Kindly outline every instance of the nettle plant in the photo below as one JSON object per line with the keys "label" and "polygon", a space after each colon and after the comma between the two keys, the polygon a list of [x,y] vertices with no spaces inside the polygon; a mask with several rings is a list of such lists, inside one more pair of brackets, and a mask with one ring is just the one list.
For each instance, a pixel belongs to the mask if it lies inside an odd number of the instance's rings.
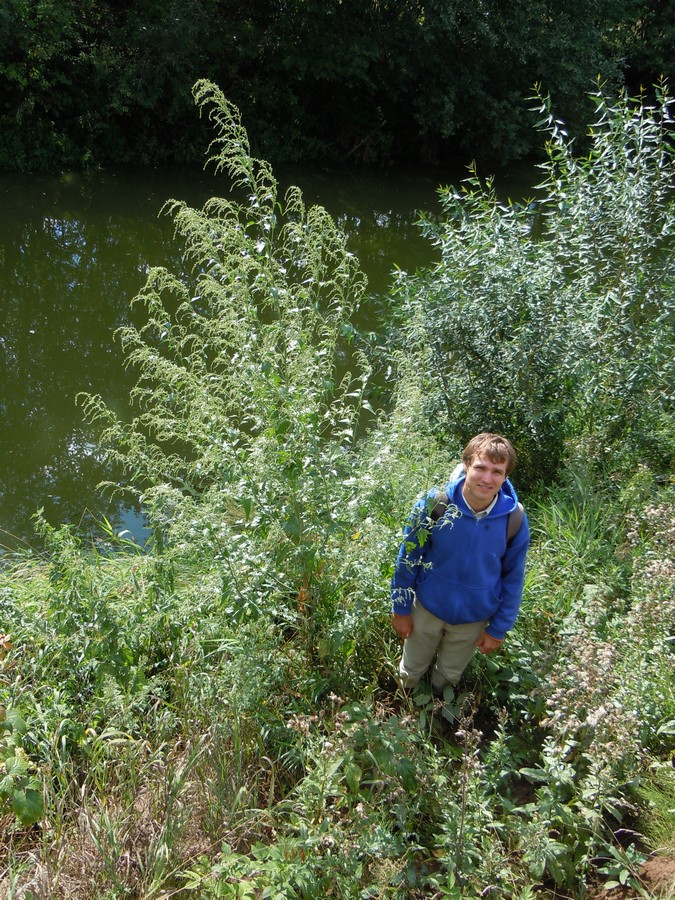
{"label": "nettle plant", "polygon": [[[6,707],[0,702],[0,815],[11,810],[23,825],[31,825],[40,819],[44,811],[41,780],[37,772],[35,764],[30,760],[23,746],[23,738],[27,730],[26,725],[18,709],[13,706]],[[16,663],[11,658],[13,644],[8,635],[0,634],[0,699],[4,699],[8,679],[5,673]]]}
{"label": "nettle plant", "polygon": [[673,319],[674,274],[672,237],[675,220],[671,99],[659,90],[654,108],[624,97],[613,103],[600,93],[593,97],[597,115],[590,129],[590,151],[581,158],[545,99],[538,101],[548,156],[532,203],[503,203],[493,180],[481,181],[475,171],[459,188],[441,189],[441,222],[425,222],[426,232],[440,251],[441,260],[429,270],[410,276],[400,273],[394,296],[405,318],[401,331],[406,347],[416,355],[418,378],[423,382],[428,428],[461,444],[485,427],[511,435],[519,447],[519,484],[555,476],[571,438],[584,448],[580,455],[632,467],[637,459],[659,466],[668,465],[672,443]]}
{"label": "nettle plant", "polygon": [[211,199],[199,211],[175,200],[166,204],[185,247],[188,275],[153,268],[136,302],[145,305],[148,320],[142,327],[126,326],[118,333],[129,364],[140,372],[132,397],[141,412],[131,423],[122,422],[99,395],[83,398],[87,417],[103,425],[101,441],[109,457],[123,464],[133,490],[148,510],[158,543],[194,554],[208,553],[224,561],[225,591],[243,606],[257,606],[262,596],[292,597],[300,609],[310,601],[321,571],[330,562],[332,537],[347,527],[355,505],[352,471],[355,431],[366,400],[369,366],[364,356],[349,343],[350,318],[365,293],[366,280],[341,231],[323,207],[306,208],[299,188],[291,187],[281,202],[269,164],[251,157],[248,138],[237,110],[212,83],[201,81],[194,86],[195,101],[215,126],[211,161],[233,179],[232,197]]}

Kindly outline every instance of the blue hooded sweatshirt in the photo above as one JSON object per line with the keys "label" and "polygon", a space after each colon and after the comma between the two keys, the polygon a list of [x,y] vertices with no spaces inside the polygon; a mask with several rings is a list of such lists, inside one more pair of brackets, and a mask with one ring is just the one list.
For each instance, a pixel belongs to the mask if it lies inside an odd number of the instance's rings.
{"label": "blue hooded sweatshirt", "polygon": [[465,475],[463,470],[444,487],[450,501],[444,515],[434,522],[429,517],[435,503],[436,488],[417,503],[406,527],[391,586],[393,612],[410,615],[415,597],[428,612],[451,624],[456,624],[488,620],[487,632],[496,639],[503,639],[516,620],[522,596],[526,554],[530,539],[529,525],[525,515],[518,531],[507,546],[506,534],[509,516],[518,506],[516,491],[508,479],[502,485],[495,504],[486,517],[477,518],[463,499],[462,490]]}

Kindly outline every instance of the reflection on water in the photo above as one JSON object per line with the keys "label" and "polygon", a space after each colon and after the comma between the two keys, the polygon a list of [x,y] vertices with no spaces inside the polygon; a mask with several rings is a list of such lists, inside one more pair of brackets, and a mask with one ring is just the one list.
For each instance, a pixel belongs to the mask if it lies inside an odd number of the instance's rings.
{"label": "reflection on water", "polygon": [[[182,263],[169,218],[158,214],[167,198],[176,198],[198,207],[209,197],[226,193],[228,181],[197,170],[122,171],[97,175],[67,175],[59,178],[0,176],[0,307],[3,315],[0,330],[0,455],[0,545],[16,545],[17,539],[32,541],[32,515],[41,507],[50,523],[89,524],[104,515],[142,540],[145,536],[139,511],[118,506],[97,489],[97,483],[120,475],[107,470],[97,450],[95,436],[84,423],[75,399],[79,391],[98,393],[122,415],[128,415],[128,398],[135,376],[125,370],[120,345],[113,339],[116,328],[143,311],[129,305],[143,284],[149,266],[163,265],[178,272]],[[363,266],[373,292],[385,292],[394,266],[410,271],[430,261],[433,252],[415,225],[419,210],[436,211],[438,174],[379,173],[355,176],[348,173],[310,173],[290,170],[279,175],[281,183],[301,186],[307,205],[321,203],[339,220]],[[371,329],[376,325],[372,306],[365,305],[360,324]]]}

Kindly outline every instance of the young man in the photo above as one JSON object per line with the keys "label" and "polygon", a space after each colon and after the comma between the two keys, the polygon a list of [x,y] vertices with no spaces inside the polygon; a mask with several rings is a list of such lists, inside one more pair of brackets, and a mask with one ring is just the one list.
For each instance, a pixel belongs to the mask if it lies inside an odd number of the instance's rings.
{"label": "young man", "polygon": [[448,505],[439,507],[436,490],[416,504],[405,531],[392,582],[393,627],[405,642],[399,668],[402,683],[408,687],[416,685],[436,657],[431,678],[433,688],[440,692],[447,683],[457,684],[476,647],[485,654],[498,649],[517,617],[522,595],[526,554],[530,538],[528,522],[508,477],[517,463],[514,448],[504,436],[483,432],[472,439],[463,451],[462,464],[445,487]]}

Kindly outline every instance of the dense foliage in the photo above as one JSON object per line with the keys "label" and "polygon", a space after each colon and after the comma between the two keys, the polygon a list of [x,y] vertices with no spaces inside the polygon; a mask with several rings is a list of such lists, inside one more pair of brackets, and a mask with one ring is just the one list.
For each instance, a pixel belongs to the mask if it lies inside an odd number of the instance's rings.
{"label": "dense foliage", "polygon": [[5,0],[0,9],[0,168],[31,171],[130,162],[153,164],[167,160],[202,161],[206,137],[194,120],[189,89],[195,80],[206,77],[221,85],[241,110],[256,150],[272,160],[390,161],[396,159],[432,162],[476,158],[504,164],[539,149],[527,101],[537,81],[552,95],[557,111],[579,135],[589,115],[585,97],[598,75],[615,87],[624,84],[635,90],[672,74],[675,29],[670,4],[631,0],[539,0],[522,4],[493,0],[479,3],[409,0],[331,0],[243,3],[237,0],[140,0],[132,4],[66,0]]}
{"label": "dense foliage", "polygon": [[522,476],[529,485],[558,474],[566,455],[575,456],[574,465],[594,467],[603,475],[620,467],[629,471],[642,462],[664,472],[672,461],[675,369],[675,245],[673,241],[673,198],[674,178],[671,101],[661,94],[653,107],[636,106],[626,100],[611,106],[601,93],[595,97],[597,117],[590,129],[590,151],[580,158],[544,102],[547,160],[541,167],[545,176],[531,204],[504,206],[491,185],[472,176],[461,188],[441,191],[444,216],[438,226],[428,221],[426,229],[442,253],[440,262],[428,271],[398,278],[394,309],[404,308],[404,344],[416,356],[428,423],[438,435],[451,435],[461,446],[488,421],[495,430],[518,435]]}
{"label": "dense foliage", "polygon": [[[614,441],[603,448],[604,483],[577,463],[590,444],[586,419],[576,411],[564,435],[570,461],[554,484],[546,464],[524,454],[540,498],[527,501],[533,532],[522,615],[499,656],[475,659],[457,690],[435,699],[424,683],[409,695],[396,688],[397,643],[389,626],[388,585],[401,525],[416,493],[441,479],[460,449],[458,430],[432,428],[426,402],[434,389],[419,374],[426,368],[413,345],[388,353],[397,378],[391,408],[355,430],[367,399],[368,368],[348,319],[364,292],[363,277],[340,232],[323,209],[307,209],[295,188],[280,202],[270,166],[253,158],[236,110],[211,83],[199,82],[195,97],[216,128],[214,159],[234,178],[238,200],[211,200],[201,211],[170,203],[190,267],[176,273],[154,269],[141,296],[148,325],[120,331],[130,365],[137,374],[138,419],[125,424],[97,397],[86,398],[87,412],[105,424],[105,448],[126,465],[130,488],[146,500],[155,528],[155,545],[146,551],[115,536],[105,523],[93,548],[67,526],[55,529],[38,519],[44,552],[5,560],[0,570],[0,613],[9,633],[0,637],[0,813],[5,864],[0,883],[10,897],[344,898],[490,898],[580,897],[597,879],[651,898],[641,866],[650,850],[673,853],[673,795],[675,548],[673,468],[649,468],[654,452],[648,441],[644,464],[629,466],[637,451]],[[555,154],[559,190],[580,223],[565,249],[594,285],[604,256],[576,252],[613,227],[626,179],[595,189],[608,175],[598,155],[577,166],[562,139]],[[474,220],[475,267],[500,272],[505,260],[484,235],[487,208],[492,233],[511,232],[513,213],[488,202],[484,200],[438,227],[447,238]],[[655,113],[605,101],[606,121],[632,124],[650,147]],[[625,280],[655,291],[641,251],[626,255]],[[632,185],[660,183],[657,167],[673,165],[663,156],[647,156]],[[550,333],[580,325],[564,305],[545,307]],[[672,427],[672,409],[654,397],[645,378],[642,386],[663,432]],[[599,379],[591,394],[613,391],[634,369],[622,357],[612,380]],[[545,343],[548,333],[539,318],[521,316],[522,336]],[[603,130],[607,149],[620,161],[626,127]],[[668,235],[675,220],[666,200],[653,213]],[[458,398],[474,385],[468,372],[454,375]],[[602,354],[588,363],[588,379],[605,366]],[[513,433],[515,445],[529,448],[529,431]],[[530,229],[518,229],[518,238],[532,254]],[[411,306],[410,336],[417,335],[419,310]]]}

